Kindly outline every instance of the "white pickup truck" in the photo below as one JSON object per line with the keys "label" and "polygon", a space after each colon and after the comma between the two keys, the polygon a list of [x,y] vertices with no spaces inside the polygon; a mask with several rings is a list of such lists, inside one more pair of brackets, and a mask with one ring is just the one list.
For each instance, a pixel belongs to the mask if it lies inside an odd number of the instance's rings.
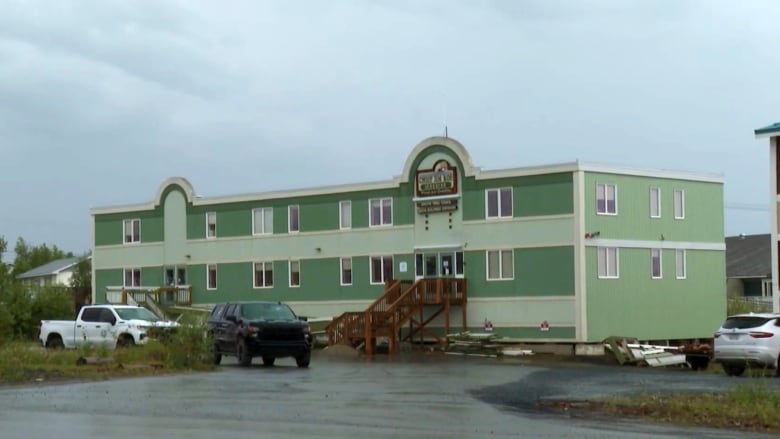
{"label": "white pickup truck", "polygon": [[87,344],[96,346],[103,345],[109,348],[125,347],[144,344],[149,340],[150,335],[155,329],[166,330],[179,325],[175,322],[161,320],[147,309],[139,306],[121,305],[92,305],[82,307],[75,321],[41,320],[39,339],[43,346],[50,348],[77,348]]}

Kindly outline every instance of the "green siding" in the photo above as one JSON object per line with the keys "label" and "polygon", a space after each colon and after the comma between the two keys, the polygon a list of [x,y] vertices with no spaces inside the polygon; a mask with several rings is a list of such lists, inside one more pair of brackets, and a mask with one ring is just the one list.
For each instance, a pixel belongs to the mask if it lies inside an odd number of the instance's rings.
{"label": "green siding", "polygon": [[123,221],[129,219],[140,219],[140,243],[163,242],[163,232],[162,211],[159,206],[153,210],[131,212],[116,214],[109,214],[95,215],[94,219],[95,231],[95,246],[116,245],[123,245]]}
{"label": "green siding", "polygon": [[108,270],[95,270],[94,277],[96,291],[93,292],[93,299],[94,303],[106,303],[106,287],[111,286],[119,286],[123,285],[123,278],[124,274],[122,269],[112,269]]}
{"label": "green siding", "polygon": [[[585,222],[587,232],[600,232],[599,239],[660,240],[694,242],[724,242],[723,185],[719,183],[711,183],[606,174],[585,173]],[[615,184],[617,188],[617,215],[596,215],[596,187],[597,183]],[[650,218],[650,187],[659,187],[661,192],[661,218]],[[684,219],[674,219],[674,197],[673,192],[676,188],[684,190]]]}
{"label": "green siding", "polygon": [[650,249],[638,248],[620,248],[619,253],[619,279],[597,279],[597,252],[595,247],[590,247],[586,249],[587,269],[586,279],[588,340],[595,342],[614,335],[634,337],[644,340],[658,340],[688,338],[709,338],[725,317],[726,304],[725,283],[725,251],[687,250],[687,279],[675,279],[675,251],[671,249],[662,249],[662,279],[651,279]]}
{"label": "green siding", "polygon": [[574,295],[574,276],[573,247],[569,246],[559,247],[527,248],[515,249],[513,253],[514,273],[514,280],[487,280],[486,263],[487,265],[486,251],[471,251],[465,252],[464,257],[465,264],[464,273],[468,283],[469,297],[508,297],[531,296],[557,296]]}
{"label": "green siding", "polygon": [[463,209],[464,220],[485,220],[485,189],[511,187],[513,192],[513,217],[548,215],[569,214],[573,213],[573,184],[572,173],[557,173],[551,174],[484,180],[476,180],[472,178],[466,178],[463,187]]}

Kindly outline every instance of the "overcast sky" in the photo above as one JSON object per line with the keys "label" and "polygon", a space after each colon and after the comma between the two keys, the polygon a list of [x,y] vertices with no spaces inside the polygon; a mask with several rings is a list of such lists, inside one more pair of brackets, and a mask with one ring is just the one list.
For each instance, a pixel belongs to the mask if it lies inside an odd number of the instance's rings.
{"label": "overcast sky", "polygon": [[48,243],[78,253],[90,249],[90,207],[150,201],[164,178],[183,175],[200,195],[211,196],[388,179],[400,173],[408,153],[422,139],[445,131],[465,145],[477,166],[492,169],[584,160],[609,164],[715,173],[725,176],[726,235],[769,232],[768,141],[754,139],[753,130],[780,119],[780,1],[625,1],[453,1],[183,1],[28,1],[4,0],[0,17],[0,232],[12,246],[18,235],[35,244]]}

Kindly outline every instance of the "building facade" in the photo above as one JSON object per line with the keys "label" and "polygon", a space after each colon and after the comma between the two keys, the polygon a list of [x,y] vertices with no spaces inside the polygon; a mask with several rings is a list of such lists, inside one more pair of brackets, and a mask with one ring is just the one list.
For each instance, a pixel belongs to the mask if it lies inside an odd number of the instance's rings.
{"label": "building facade", "polygon": [[769,176],[770,184],[769,195],[771,239],[771,271],[773,280],[772,284],[773,312],[780,312],[780,294],[778,294],[778,282],[779,266],[778,257],[780,246],[779,224],[780,218],[780,179],[777,174],[780,174],[780,157],[778,154],[778,147],[780,144],[780,122],[754,130],[755,138],[769,140]]}
{"label": "building facade", "polygon": [[[481,330],[486,319],[503,335],[535,341],[591,343],[615,335],[660,340],[710,337],[725,315],[726,286],[722,179],[718,176],[666,171],[639,170],[580,163],[486,171],[474,166],[467,150],[453,138],[433,137],[418,144],[407,158],[400,175],[384,182],[200,199],[185,178],[172,178],[162,183],[151,203],[93,209],[93,289],[96,301],[106,301],[111,289],[189,285],[195,307],[228,300],[284,300],[302,315],[330,318],[346,311],[362,311],[383,292],[386,280],[437,277],[465,278],[468,289],[467,328]],[[455,326],[461,317],[460,310],[451,316]]]}

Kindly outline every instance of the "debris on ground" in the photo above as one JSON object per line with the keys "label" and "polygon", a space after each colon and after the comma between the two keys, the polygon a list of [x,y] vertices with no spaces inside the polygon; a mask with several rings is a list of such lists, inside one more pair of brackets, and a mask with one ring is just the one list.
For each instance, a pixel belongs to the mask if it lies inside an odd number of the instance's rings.
{"label": "debris on ground", "polygon": [[513,339],[502,337],[493,332],[477,333],[467,331],[453,334],[448,334],[448,344],[445,350],[445,354],[487,357],[514,356],[532,355],[533,351],[517,348],[518,341]]}
{"label": "debris on ground", "polygon": [[641,344],[634,338],[613,336],[604,340],[605,348],[610,351],[620,365],[628,364],[633,365],[644,365],[652,367],[669,366],[678,366],[683,365],[698,370],[706,368],[709,363],[712,350],[710,345],[697,342],[679,346]]}

